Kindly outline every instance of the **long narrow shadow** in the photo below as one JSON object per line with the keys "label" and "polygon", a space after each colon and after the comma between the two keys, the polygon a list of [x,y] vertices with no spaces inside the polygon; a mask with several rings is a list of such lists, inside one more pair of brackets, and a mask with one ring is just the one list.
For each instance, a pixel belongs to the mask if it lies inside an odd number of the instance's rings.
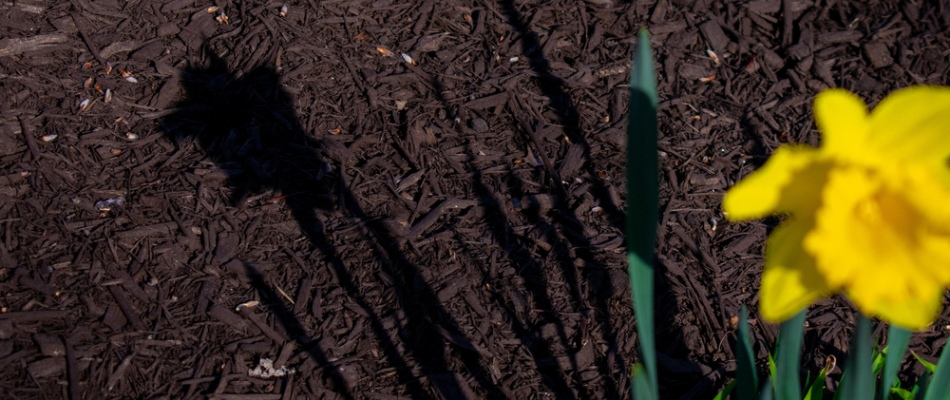
{"label": "long narrow shadow", "polygon": [[[283,90],[277,72],[270,68],[256,67],[245,73],[230,71],[225,62],[205,48],[205,60],[183,70],[180,78],[187,97],[176,105],[175,112],[162,120],[161,124],[167,136],[181,145],[185,140],[194,140],[209,158],[228,175],[232,206],[239,206],[248,195],[266,190],[276,191],[311,244],[329,265],[339,285],[361,309],[384,355],[412,399],[435,399],[412,370],[409,359],[418,364],[439,397],[448,399],[463,398],[470,392],[454,375],[448,374],[450,348],[455,348],[464,366],[490,398],[504,398],[506,393],[494,384],[482,363],[483,355],[463,334],[459,324],[442,306],[420,272],[401,252],[398,239],[385,224],[365,213],[357,198],[347,189],[339,157],[339,146],[309,136],[298,121],[290,95]],[[361,293],[360,287],[325,230],[317,213],[329,209],[340,209],[364,223],[362,233],[369,239],[375,258],[382,267],[382,272],[397,281],[392,289],[405,318],[395,323],[405,348],[401,350],[377,313]],[[317,341],[311,339],[297,315],[277,300],[265,304],[290,337],[322,368],[333,365]],[[278,299],[257,268],[245,263],[246,274],[262,299]],[[346,399],[356,398],[349,381],[335,368],[323,368],[335,390]]]}
{"label": "long narrow shadow", "polygon": [[[520,36],[521,50],[537,80],[540,89],[554,107],[558,118],[557,123],[563,127],[565,136],[575,145],[581,147],[584,160],[583,167],[591,181],[591,191],[618,230],[624,231],[624,215],[617,204],[612,203],[607,186],[598,176],[588,143],[580,127],[578,111],[570,95],[566,92],[564,80],[550,73],[550,64],[543,53],[543,47],[537,34],[530,29],[512,0],[501,0],[500,5],[507,22]],[[584,260],[590,271],[603,274],[606,267],[595,261],[591,243],[584,233],[583,223],[574,216],[570,209],[568,193],[562,183],[562,179],[553,165],[546,165],[552,190],[556,193],[554,209],[551,213],[556,228],[569,233],[563,236],[567,244],[556,238],[555,247],[568,246],[577,250],[576,256]],[[611,320],[607,300],[611,294],[601,289],[603,285],[588,276],[597,316],[604,329],[604,337],[612,339],[607,356],[596,359],[597,368],[605,375],[605,388],[608,396],[617,397],[622,395],[614,379],[607,357],[613,357],[621,367],[625,362],[620,354],[614,326]],[[580,290],[576,286],[579,282],[574,273],[576,268],[568,259],[560,263],[561,270],[569,283],[571,292],[575,297],[575,307],[580,305]],[[538,152],[544,152],[530,124],[523,124],[526,133]],[[515,114],[516,119],[524,117]]]}
{"label": "long narrow shadow", "polygon": [[[496,244],[500,246],[520,277],[533,301],[533,309],[557,315],[553,302],[549,294],[542,267],[524,245],[532,240],[512,232],[513,227],[502,208],[504,206],[492,189],[485,183],[483,175],[474,164],[475,151],[468,149],[468,160],[470,167],[474,171],[472,180],[475,193],[481,205],[486,208],[485,214],[488,219],[489,229]],[[499,296],[493,296],[493,300],[503,309],[507,311],[513,332],[531,352],[535,366],[541,374],[542,382],[561,399],[577,399],[566,378],[566,372],[558,364],[550,361],[556,358],[553,346],[545,342],[544,338],[538,340],[540,328],[520,321],[526,317],[517,315]],[[572,371],[577,371],[578,363],[572,351],[577,346],[568,338],[563,322],[560,318],[549,318],[545,315],[542,320],[549,319],[555,327],[559,347],[570,353],[568,357]],[[589,398],[586,388],[581,384],[577,389],[580,398],[584,399]],[[483,270],[483,279],[487,281],[493,280],[489,273]],[[572,299],[574,308],[579,306],[577,299]],[[508,175],[511,181],[518,182],[518,178]],[[536,214],[533,219],[541,221]],[[570,287],[576,283],[568,281]],[[552,228],[541,226],[542,230]],[[517,191],[511,195],[518,196]],[[612,399],[617,396],[607,396]],[[560,247],[556,244],[552,247]]]}
{"label": "long narrow shadow", "polygon": [[[499,0],[502,14],[507,18],[507,22],[519,36],[522,54],[527,61],[541,91],[555,109],[558,124],[562,127],[564,134],[574,146],[580,146],[583,156],[583,168],[591,185],[591,191],[616,229],[625,233],[625,214],[618,204],[612,203],[608,186],[597,174],[597,165],[591,153],[591,147],[581,128],[579,112],[566,88],[564,80],[551,72],[550,64],[543,52],[544,48],[537,33],[532,30],[512,0]],[[570,212],[568,200],[569,196],[562,183],[562,178],[553,166],[547,165],[551,189],[559,195],[555,203],[554,212],[550,213],[558,230],[579,233],[565,236],[566,244],[578,250],[576,256],[589,263],[591,271],[603,270],[604,266],[594,262],[593,245],[583,233],[583,224]],[[612,294],[599,285],[595,276],[587,275],[594,297],[592,301],[597,309],[596,315],[601,316],[605,337],[614,339],[610,346],[614,350],[618,349],[619,343],[613,323],[610,318],[607,298]],[[684,348],[680,337],[660,338],[657,348]],[[539,152],[544,153],[530,124],[523,124],[524,130]],[[622,395],[614,380],[606,379],[607,393]],[[603,373],[612,373],[606,359],[600,358],[597,365]],[[655,286],[659,288],[669,287],[662,273],[657,273]],[[569,276],[574,267],[570,265],[561,265],[565,275]],[[620,365],[626,364],[619,352],[612,355]],[[665,293],[658,293],[659,298],[665,298]],[[551,40],[556,37],[555,32],[551,32]],[[657,310],[660,304],[656,303],[653,309]],[[674,392],[680,389],[672,388]]]}
{"label": "long narrow shadow", "polygon": [[[543,384],[560,398],[575,399],[574,393],[566,378],[566,372],[557,360],[556,347],[570,351],[566,356],[572,370],[577,372],[579,364],[573,352],[578,346],[567,334],[562,320],[550,316],[559,314],[549,293],[542,267],[532,256],[525,244],[530,243],[531,239],[511,232],[513,226],[502,210],[503,204],[489,185],[484,182],[484,176],[476,165],[475,150],[466,148],[468,169],[472,171],[472,185],[480,206],[486,209],[488,228],[494,240],[501,248],[521,278],[534,301],[533,310],[545,313],[537,327],[522,321],[526,318],[514,311],[503,295],[492,293],[491,300],[504,311],[511,322],[510,328],[528,349],[537,370],[541,375]],[[570,291],[572,306],[580,309],[582,302],[573,265],[565,258],[562,267]],[[554,325],[558,343],[555,347],[542,340],[541,327],[546,321]],[[439,80],[429,74],[419,73],[427,76],[429,85],[437,90],[436,99],[448,110],[453,110],[439,90],[443,87]],[[556,227],[540,222],[540,215],[534,215],[533,219],[542,231],[552,232]],[[491,282],[495,279],[490,272],[478,265],[481,270],[483,282]],[[582,399],[591,398],[585,386],[580,385],[575,388]],[[612,385],[608,383],[607,398],[617,397]],[[556,247],[563,248],[558,239],[545,238]],[[405,122],[400,122],[400,134],[405,137]],[[464,250],[467,246],[463,241],[456,241]],[[512,177],[509,170],[509,180],[514,183],[518,178]],[[401,121],[405,119],[404,114],[400,114]],[[606,374],[606,369],[601,368],[601,372]]]}

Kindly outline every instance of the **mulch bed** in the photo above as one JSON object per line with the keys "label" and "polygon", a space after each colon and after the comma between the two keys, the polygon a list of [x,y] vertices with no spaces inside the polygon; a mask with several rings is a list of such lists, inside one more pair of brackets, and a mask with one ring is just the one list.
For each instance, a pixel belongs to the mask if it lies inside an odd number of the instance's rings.
{"label": "mulch bed", "polygon": [[[765,236],[779,219],[732,225],[723,219],[720,204],[724,190],[757,167],[783,142],[820,143],[810,112],[813,95],[827,87],[848,87],[872,104],[901,86],[949,83],[950,10],[943,0],[896,2],[753,0],[728,4],[708,0],[610,1],[326,1],[258,2],[33,0],[2,3],[0,17],[0,389],[6,398],[433,399],[483,398],[592,399],[628,397],[627,371],[637,359],[637,340],[629,297],[624,250],[624,138],[629,62],[638,27],[651,29],[660,93],[661,216],[656,266],[660,377],[662,398],[710,398],[733,376],[736,315],[744,303],[755,312]],[[802,373],[815,372],[830,354],[843,361],[853,323],[853,308],[838,297],[813,306],[807,322]],[[948,311],[928,331],[914,335],[910,349],[933,361],[947,340]],[[752,328],[762,369],[778,327],[758,322]],[[907,360],[901,374],[906,381],[923,368]]]}

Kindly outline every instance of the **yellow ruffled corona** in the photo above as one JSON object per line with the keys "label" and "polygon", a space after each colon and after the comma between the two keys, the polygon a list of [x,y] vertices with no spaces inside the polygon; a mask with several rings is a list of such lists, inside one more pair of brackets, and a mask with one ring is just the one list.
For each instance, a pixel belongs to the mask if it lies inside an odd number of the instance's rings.
{"label": "yellow ruffled corona", "polygon": [[869,114],[865,103],[852,93],[837,88],[819,93],[814,106],[816,121],[823,138],[819,149],[798,145],[782,145],[762,167],[727,191],[722,205],[729,220],[740,221],[780,214],[788,217],[772,232],[766,244],[765,265],[760,292],[760,313],[765,320],[777,323],[788,319],[816,300],[842,292],[865,314],[908,329],[923,329],[938,316],[944,292],[950,285],[950,88],[923,86],[894,91]]}

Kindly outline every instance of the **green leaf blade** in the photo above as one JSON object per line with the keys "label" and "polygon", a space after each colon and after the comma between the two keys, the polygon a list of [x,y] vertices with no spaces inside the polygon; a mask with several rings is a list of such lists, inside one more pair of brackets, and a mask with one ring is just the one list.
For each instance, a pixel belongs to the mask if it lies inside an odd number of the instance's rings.
{"label": "green leaf blade", "polygon": [[739,325],[737,329],[737,349],[736,353],[737,363],[737,390],[738,398],[742,400],[751,400],[756,399],[759,385],[754,356],[751,341],[746,307],[743,304],[740,313]]}
{"label": "green leaf blade", "polygon": [[797,315],[781,324],[777,347],[777,352],[775,360],[774,388],[775,398],[779,400],[798,400],[802,399],[799,375],[800,357],[804,321],[806,316],[806,310],[802,310]]}
{"label": "green leaf blade", "polygon": [[943,400],[950,399],[950,371],[950,355],[945,346],[939,360],[936,366],[936,370],[927,386],[926,394],[924,400]]}
{"label": "green leaf blade", "polygon": [[872,373],[873,354],[871,335],[871,320],[862,314],[858,314],[857,323],[852,345],[849,350],[849,356],[845,364],[845,371],[848,375],[847,379],[842,382],[842,399],[870,399],[874,398],[875,379]]}
{"label": "green leaf blade", "polygon": [[628,269],[633,303],[639,337],[643,367],[642,379],[635,374],[633,378],[634,383],[642,380],[648,386],[649,398],[658,398],[657,372],[655,348],[653,302],[653,291],[654,273],[653,266],[658,220],[658,189],[659,183],[657,145],[657,101],[656,84],[648,32],[641,30],[631,72],[627,136],[626,168],[627,190],[627,237]]}
{"label": "green leaf blade", "polygon": [[891,390],[894,385],[897,372],[903,360],[911,335],[911,331],[892,325],[890,325],[888,333],[887,349],[884,368],[882,374],[881,399],[886,400],[890,397]]}
{"label": "green leaf blade", "polygon": [[634,365],[631,377],[631,388],[633,396],[633,399],[642,400],[657,400],[658,398],[654,393],[654,389],[655,385],[651,384],[650,379],[644,368],[641,364]]}

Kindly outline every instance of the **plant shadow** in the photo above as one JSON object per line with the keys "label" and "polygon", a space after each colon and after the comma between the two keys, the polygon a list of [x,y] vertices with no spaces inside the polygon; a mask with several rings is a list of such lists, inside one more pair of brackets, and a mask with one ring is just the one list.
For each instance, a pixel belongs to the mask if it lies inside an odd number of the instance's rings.
{"label": "plant shadow", "polygon": [[[318,139],[307,133],[298,121],[291,96],[282,88],[278,71],[260,66],[246,70],[232,69],[206,45],[202,57],[180,72],[180,81],[186,95],[161,122],[165,135],[181,147],[194,142],[211,162],[227,174],[231,207],[243,207],[248,196],[271,190],[279,195],[272,200],[285,206],[321,261],[328,265],[336,283],[357,306],[385,360],[394,370],[408,397],[422,399],[470,397],[471,389],[450,370],[446,356],[452,347],[462,355],[458,358],[481,389],[493,398],[506,397],[483,366],[484,352],[468,340],[451,314],[445,310],[417,267],[406,258],[399,247],[400,240],[384,222],[368,215],[346,185],[344,171],[353,160],[346,147],[331,139]],[[356,382],[336,367],[340,361],[329,359],[327,352],[301,319],[304,315],[299,309],[286,306],[281,300],[275,285],[268,283],[267,273],[250,263],[241,262],[244,275],[278,325],[316,364],[337,394],[348,399],[357,398],[354,389]],[[394,314],[402,317],[381,316],[363,295],[356,272],[342,260],[339,247],[325,232],[322,220],[330,212],[341,213],[361,222],[358,233],[370,243],[373,260],[381,266],[380,275],[388,277],[396,301]],[[307,271],[301,282],[308,282],[318,268],[299,262]]]}

